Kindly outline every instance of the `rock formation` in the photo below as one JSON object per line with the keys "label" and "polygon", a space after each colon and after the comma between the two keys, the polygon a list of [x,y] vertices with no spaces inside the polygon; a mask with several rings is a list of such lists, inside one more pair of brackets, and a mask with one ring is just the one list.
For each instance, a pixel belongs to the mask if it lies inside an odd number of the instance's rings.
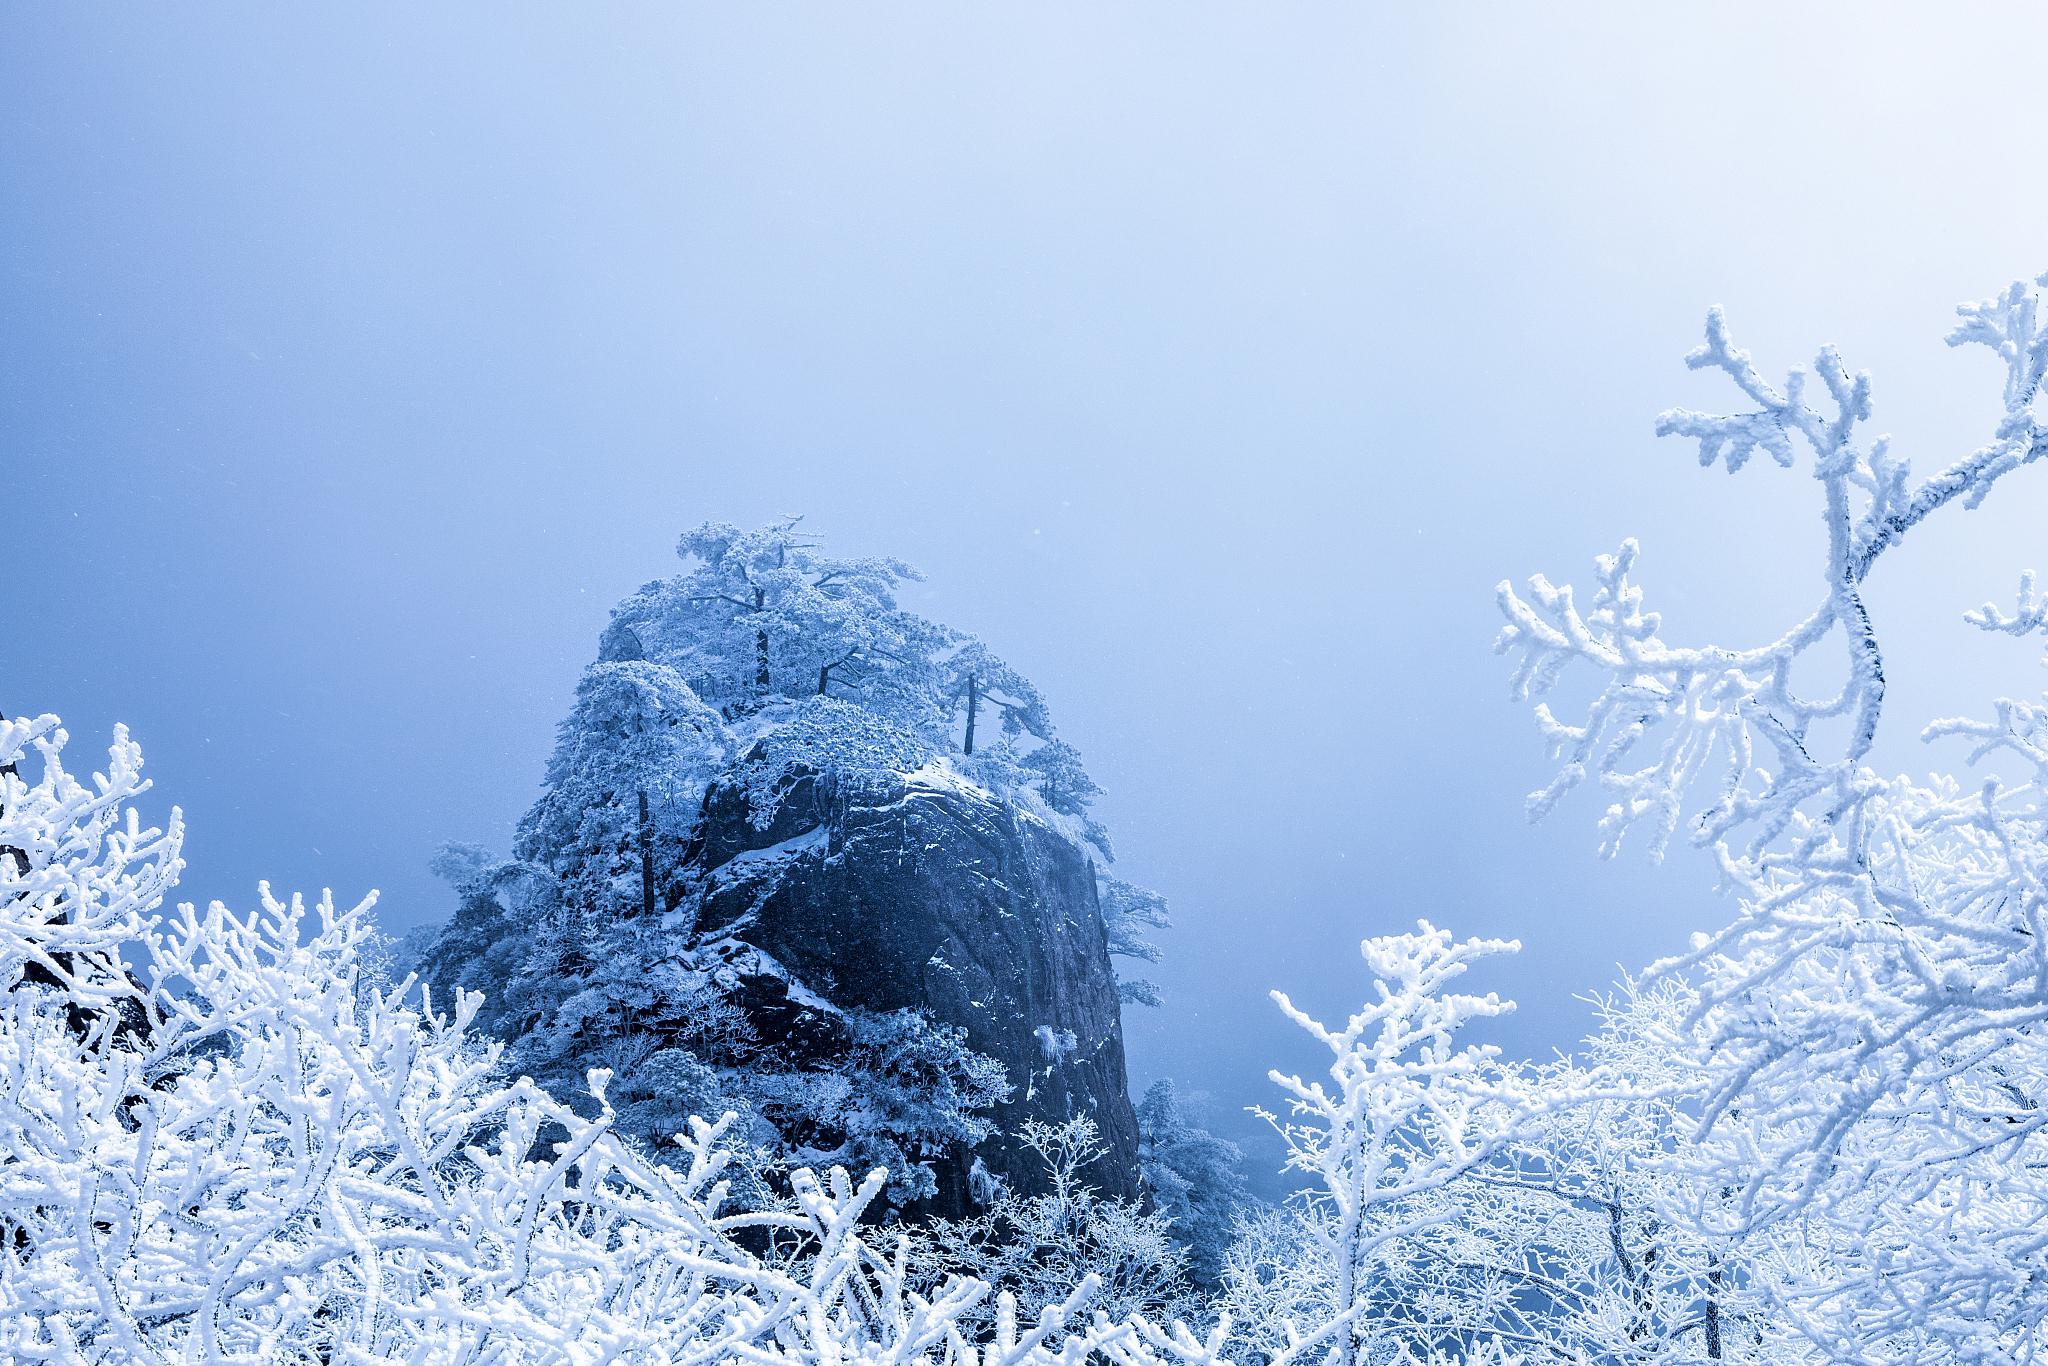
{"label": "rock formation", "polygon": [[1107,1153],[1086,1175],[1104,1195],[1137,1199],[1137,1122],[1128,1094],[1117,985],[1108,954],[1092,860],[1067,834],[1017,804],[1001,801],[938,761],[907,771],[811,762],[756,752],[740,776],[713,783],[684,863],[691,895],[684,906],[698,962],[714,963],[759,1032],[774,1040],[830,1039],[836,1010],[915,1010],[965,1030],[970,1047],[999,1061],[1009,1073],[1013,1094],[995,1113],[996,1136],[934,1160],[940,1191],[925,1213],[954,1216],[969,1211],[976,1163],[1021,1191],[1041,1189],[1043,1170],[1016,1137],[1026,1119],[1054,1122],[1085,1112],[1098,1124]]}

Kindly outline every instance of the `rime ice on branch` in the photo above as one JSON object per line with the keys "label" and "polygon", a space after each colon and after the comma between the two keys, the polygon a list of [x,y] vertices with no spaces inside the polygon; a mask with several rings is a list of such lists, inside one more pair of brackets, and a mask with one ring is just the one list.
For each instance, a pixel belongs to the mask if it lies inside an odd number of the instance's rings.
{"label": "rime ice on branch", "polygon": [[[2048,452],[2048,436],[2035,412],[2048,352],[2036,287],[2018,282],[1997,298],[1961,307],[1950,345],[1981,344],[1997,353],[2006,370],[2001,413],[1987,444],[1917,485],[1884,438],[1863,434],[1871,412],[1868,376],[1848,374],[1834,348],[1822,348],[1813,368],[1826,397],[1810,401],[1807,375],[1796,369],[1776,388],[1730,340],[1720,310],[1709,312],[1705,343],[1686,358],[1689,367],[1723,372],[1752,407],[1726,416],[1672,409],[1658,418],[1657,431],[1696,441],[1701,463],[1738,470],[1759,450],[1789,468],[1803,446],[1824,496],[1827,534],[1814,612],[1775,638],[1746,648],[1669,646],[1632,576],[1638,551],[1633,540],[1598,561],[1596,593],[1583,612],[1572,590],[1535,576],[1525,597],[1504,582],[1497,591],[1506,622],[1495,648],[1520,655],[1513,681],[1517,697],[1542,697],[1575,664],[1605,680],[1581,720],[1568,723],[1539,702],[1537,724],[1562,764],[1554,779],[1529,799],[1535,817],[1590,775],[1615,797],[1601,821],[1602,853],[1613,854],[1629,832],[1642,825],[1652,856],[1662,855],[1694,785],[1712,779],[1714,796],[1692,814],[1691,839],[1715,851],[1726,876],[1746,886],[1773,867],[1810,864],[1820,849],[1846,874],[1863,867],[1869,833],[1862,811],[1876,785],[1860,766],[1873,740],[1886,688],[1883,659],[1860,589],[1873,564],[1925,518],[1953,501],[1975,507],[2000,477]],[[1840,651],[1840,690],[1827,697],[1805,697],[1791,683],[1795,661],[1830,642]],[[1838,718],[1847,726],[1837,754],[1809,749],[1814,723]]]}
{"label": "rime ice on branch", "polygon": [[[1803,444],[1826,498],[1822,599],[1808,619],[1764,644],[1744,649],[1668,647],[1631,578],[1635,546],[1603,562],[1591,609],[1538,578],[1526,599],[1503,586],[1501,649],[1520,652],[1517,691],[1540,696],[1574,663],[1587,663],[1604,681],[1583,722],[1568,725],[1540,706],[1537,719],[1564,766],[1532,803],[1537,815],[1590,772],[1616,796],[1601,825],[1607,853],[1639,822],[1660,850],[1693,784],[1713,776],[1714,796],[1696,813],[1693,839],[1712,848],[1743,901],[1735,921],[1656,969],[1653,981],[1685,987],[1689,1007],[1658,1035],[1679,1075],[1695,1076],[1688,1128],[1666,1162],[1665,1215],[1745,1259],[1727,1270],[1757,1298],[1788,1359],[1900,1363],[2036,1360],[2048,1346],[2048,1253],[2037,1233],[2048,1213],[2048,771],[2043,706],[2003,699],[1991,721],[1939,719],[1922,733],[1971,741],[1970,761],[2006,750],[2032,770],[2027,783],[1886,780],[1863,766],[1884,697],[1883,655],[1859,590],[1872,565],[1932,513],[1953,502],[1974,507],[1998,480],[2048,450],[2038,406],[2048,351],[2035,287],[2018,283],[1994,300],[1965,306],[1950,343],[1987,345],[2006,367],[2000,415],[1985,446],[1917,485],[1881,440],[1865,442],[1869,387],[1824,350],[1817,366],[1830,412],[1808,405],[1800,375],[1773,389],[1728,341],[1718,313],[1691,364],[1723,370],[1755,407],[1736,416],[1666,413],[1659,430],[1697,440],[1703,462],[1739,467],[1758,448],[1785,464]],[[2018,635],[2042,629],[2048,614],[2028,575],[2011,613],[1986,605],[1965,618],[1983,629]],[[1794,662],[1830,641],[1842,650],[1839,693],[1811,700],[1791,687]],[[1840,721],[1840,748],[1820,753],[1815,721]]]}
{"label": "rime ice on branch", "polygon": [[1284,1013],[1330,1052],[1329,1085],[1274,1071],[1270,1078],[1290,1097],[1287,1116],[1261,1113],[1287,1143],[1287,1166],[1312,1182],[1303,1224],[1313,1263],[1330,1296],[1320,1324],[1286,1325],[1287,1338],[1324,1336],[1344,1360],[1359,1358],[1372,1328],[1364,1316],[1372,1301],[1363,1291],[1381,1249],[1441,1216],[1414,1204],[1415,1197],[1440,1189],[1497,1154],[1508,1140],[1516,1112],[1512,1079],[1497,1063],[1498,1049],[1480,1044],[1453,1045],[1453,1038],[1472,1021],[1509,1012],[1513,1003],[1448,989],[1475,960],[1520,949],[1513,941],[1454,938],[1423,920],[1414,933],[1370,938],[1360,948],[1373,980],[1373,997],[1339,1029],[1323,1025],[1276,991],[1272,996]]}
{"label": "rime ice on branch", "polygon": [[[144,828],[130,803],[147,789],[140,748],[117,726],[105,771],[84,784],[63,768],[60,756],[68,738],[53,715],[0,721],[0,877],[0,990],[26,984],[53,988],[96,1008],[121,1003],[133,1009],[140,993],[121,959],[122,947],[143,938],[145,916],[177,880],[181,870],[182,821],[174,809],[167,829]],[[25,762],[37,771],[33,783],[20,772]]]}

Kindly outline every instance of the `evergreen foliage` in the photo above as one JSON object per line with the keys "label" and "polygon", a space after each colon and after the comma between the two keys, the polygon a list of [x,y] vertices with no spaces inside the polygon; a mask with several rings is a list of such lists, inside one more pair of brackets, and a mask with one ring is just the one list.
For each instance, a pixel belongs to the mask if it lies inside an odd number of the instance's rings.
{"label": "evergreen foliage", "polygon": [[1240,1221],[1255,1205],[1243,1172],[1244,1153],[1238,1146],[1198,1125],[1187,1113],[1172,1081],[1163,1079],[1150,1086],[1137,1109],[1142,1135],[1140,1154],[1142,1172],[1156,1211],[1167,1220],[1176,1240],[1187,1250],[1190,1274],[1199,1285],[1214,1286],[1221,1280],[1223,1260]]}

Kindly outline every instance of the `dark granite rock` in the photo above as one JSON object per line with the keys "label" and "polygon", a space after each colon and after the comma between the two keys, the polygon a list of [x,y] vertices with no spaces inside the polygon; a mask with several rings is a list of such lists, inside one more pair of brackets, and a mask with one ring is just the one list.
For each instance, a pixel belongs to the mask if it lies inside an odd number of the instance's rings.
{"label": "dark granite rock", "polygon": [[1117,985],[1108,955],[1091,858],[1067,836],[935,764],[912,773],[821,771],[792,760],[767,788],[734,778],[712,786],[686,860],[690,892],[683,907],[699,952],[724,960],[740,1001],[765,1037],[795,1042],[808,1030],[830,1031],[830,1008],[921,1009],[935,1020],[964,1028],[970,1046],[1004,1064],[1014,1093],[995,1113],[998,1133],[972,1152],[962,1149],[935,1161],[940,1191],[924,1213],[953,1217],[970,1210],[970,1172],[976,1159],[1021,1192],[1043,1190],[1043,1169],[1015,1137],[1027,1118],[1055,1122],[1081,1112],[1094,1117],[1108,1152],[1086,1175],[1105,1196],[1138,1198],[1137,1123],[1128,1094]]}

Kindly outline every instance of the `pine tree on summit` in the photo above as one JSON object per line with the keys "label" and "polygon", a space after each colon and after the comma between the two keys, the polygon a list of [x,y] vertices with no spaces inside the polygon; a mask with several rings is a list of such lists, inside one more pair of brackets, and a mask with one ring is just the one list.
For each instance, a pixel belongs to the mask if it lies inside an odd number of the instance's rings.
{"label": "pine tree on summit", "polygon": [[706,787],[729,759],[729,740],[722,721],[672,667],[646,660],[612,660],[593,664],[579,681],[574,708],[558,729],[557,745],[547,767],[543,795],[520,823],[515,855],[553,872],[569,902],[592,911],[653,913],[665,908],[655,850],[671,850],[688,834]]}
{"label": "pine tree on summit", "polygon": [[948,729],[960,727],[959,752],[967,756],[975,755],[980,718],[987,713],[996,715],[1002,738],[1014,741],[1027,737],[1052,744],[1052,723],[1042,697],[1028,679],[971,637],[955,636],[957,643],[943,663],[942,685],[948,706]]}
{"label": "pine tree on summit", "polygon": [[726,523],[705,523],[680,537],[677,552],[692,567],[681,575],[651,583],[619,605],[607,635],[616,640],[629,631],[643,653],[672,667],[705,702],[731,721],[780,699],[828,695],[859,702],[927,691],[916,684],[930,671],[930,652],[945,641],[931,624],[897,606],[895,589],[922,576],[903,561],[888,558],[844,559],[821,555],[792,518],[745,533]]}

